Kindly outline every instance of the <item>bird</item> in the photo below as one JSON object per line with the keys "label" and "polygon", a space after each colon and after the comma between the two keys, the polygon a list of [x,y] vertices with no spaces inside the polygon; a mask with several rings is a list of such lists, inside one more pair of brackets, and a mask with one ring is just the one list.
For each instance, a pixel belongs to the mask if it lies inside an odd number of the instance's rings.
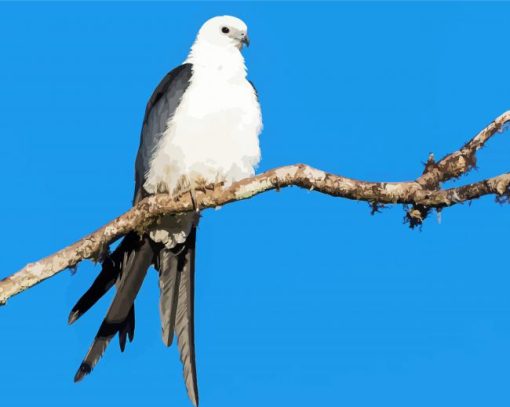
{"label": "bird", "polygon": [[[259,138],[263,125],[258,93],[252,82],[247,79],[247,70],[242,50],[250,44],[247,26],[241,19],[231,16],[217,16],[206,21],[201,27],[184,62],[169,72],[155,89],[146,106],[135,164],[135,187],[133,205],[151,195],[164,193],[173,196],[189,193],[196,205],[196,191],[210,184],[228,186],[234,182],[254,175],[261,157]],[[118,334],[120,349],[124,351],[127,340],[133,341],[135,328],[135,299],[149,268],[153,266],[159,275],[159,304],[163,345],[170,346],[176,340],[183,368],[184,380],[188,395],[193,405],[198,406],[199,400],[195,351],[194,306],[195,247],[200,211],[198,205],[195,211],[164,216],[142,234],[134,231],[127,234],[113,251],[103,256],[100,272],[90,287],[71,310],[68,321],[70,325],[78,319],[115,285],[116,293],[95,337],[74,378],[77,383],[91,372],[101,358],[111,340]]]}

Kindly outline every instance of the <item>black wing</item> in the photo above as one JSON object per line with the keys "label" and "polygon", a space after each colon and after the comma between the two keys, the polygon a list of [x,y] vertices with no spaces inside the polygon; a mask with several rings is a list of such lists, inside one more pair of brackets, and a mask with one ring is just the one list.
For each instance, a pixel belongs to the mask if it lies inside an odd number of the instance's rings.
{"label": "black wing", "polygon": [[173,116],[183,96],[189,85],[192,74],[192,64],[187,63],[177,67],[166,75],[157,87],[148,102],[146,109],[141,133],[140,144],[135,165],[135,186],[134,205],[146,195],[142,188],[150,163],[150,159],[166,128],[168,120]]}

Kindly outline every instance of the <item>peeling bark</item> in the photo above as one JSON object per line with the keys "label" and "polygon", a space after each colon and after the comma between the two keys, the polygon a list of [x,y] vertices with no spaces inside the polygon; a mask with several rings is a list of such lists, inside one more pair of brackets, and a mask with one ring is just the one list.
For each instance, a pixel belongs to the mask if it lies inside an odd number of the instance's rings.
{"label": "peeling bark", "polygon": [[[280,167],[236,183],[227,188],[217,185],[196,192],[196,199],[201,209],[211,208],[246,199],[271,190],[294,186],[342,198],[369,202],[374,213],[384,204],[403,204],[412,206],[406,215],[411,227],[421,224],[433,208],[438,210],[487,195],[495,195],[501,202],[510,199],[510,172],[471,184],[449,189],[441,189],[441,183],[461,176],[476,166],[476,152],[510,121],[510,110],[497,118],[459,150],[448,155],[436,163],[434,157],[430,155],[422,175],[414,181],[400,182],[370,182],[352,179],[322,171],[303,164]],[[190,195],[186,194],[173,198],[167,195],[161,194],[146,198],[127,212],[73,244],[41,260],[31,263],[12,275],[0,281],[0,305],[4,305],[9,298],[47,279],[67,268],[72,268],[85,259],[99,260],[110,244],[130,231],[144,232],[163,215],[194,210]]]}

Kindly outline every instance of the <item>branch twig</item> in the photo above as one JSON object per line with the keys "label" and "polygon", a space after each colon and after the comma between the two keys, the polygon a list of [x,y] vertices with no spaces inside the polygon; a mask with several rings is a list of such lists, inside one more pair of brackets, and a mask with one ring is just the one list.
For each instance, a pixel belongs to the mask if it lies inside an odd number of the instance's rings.
{"label": "branch twig", "polygon": [[510,111],[507,111],[497,118],[481,131],[460,149],[446,156],[437,163],[433,163],[433,156],[429,158],[425,171],[422,176],[417,179],[418,184],[431,189],[439,187],[440,183],[459,177],[467,172],[476,166],[476,152],[484,146],[488,140],[494,136],[498,132],[502,131],[507,123],[510,121]]}
{"label": "branch twig", "polygon": [[[236,183],[225,189],[217,188],[197,192],[196,198],[202,209],[224,205],[236,201],[247,199],[264,192],[291,186],[295,186],[342,198],[365,201],[372,205],[389,204],[400,204],[413,205],[413,209],[407,215],[413,225],[421,223],[432,208],[440,209],[488,195],[495,195],[499,197],[510,195],[510,172],[475,183],[450,189],[439,189],[441,183],[466,173],[474,167],[476,152],[495,134],[503,129],[505,124],[510,122],[510,110],[496,119],[459,150],[448,155],[436,163],[430,158],[423,174],[416,181],[400,182],[369,182],[352,179],[328,173],[303,164],[280,167]],[[0,305],[4,305],[9,298],[47,279],[67,268],[72,268],[84,259],[96,259],[105,247],[127,233],[134,230],[143,233],[163,215],[193,210],[193,204],[188,194],[175,198],[165,195],[157,195],[146,198],[130,210],[94,232],[71,245],[41,260],[31,263],[12,275],[0,281]]]}

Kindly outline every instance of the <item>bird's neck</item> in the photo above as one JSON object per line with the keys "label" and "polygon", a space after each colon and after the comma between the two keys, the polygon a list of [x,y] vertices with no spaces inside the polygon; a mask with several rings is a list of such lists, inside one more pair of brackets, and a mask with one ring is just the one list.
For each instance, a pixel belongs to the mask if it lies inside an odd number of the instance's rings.
{"label": "bird's neck", "polygon": [[193,72],[206,72],[212,75],[224,77],[226,79],[244,79],[246,76],[246,68],[243,56],[237,47],[229,47],[219,46],[206,42],[196,41],[193,45],[189,54],[185,62],[193,64]]}

